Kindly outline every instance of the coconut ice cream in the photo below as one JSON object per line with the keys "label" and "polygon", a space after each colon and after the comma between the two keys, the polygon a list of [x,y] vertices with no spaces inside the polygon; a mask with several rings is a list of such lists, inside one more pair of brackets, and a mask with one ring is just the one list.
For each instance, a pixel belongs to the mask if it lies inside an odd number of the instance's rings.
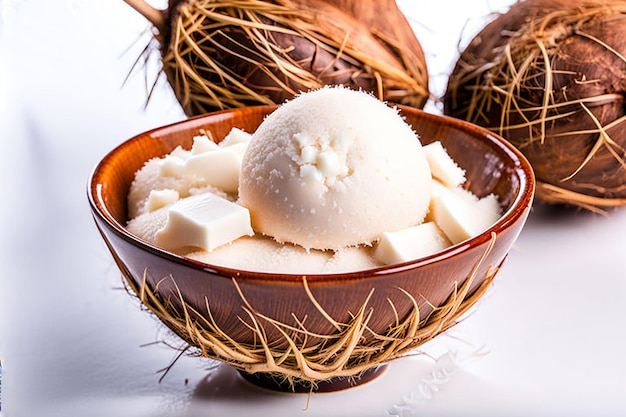
{"label": "coconut ice cream", "polygon": [[501,210],[495,196],[477,197],[464,188],[465,172],[448,154],[441,142],[435,141],[424,146],[396,110],[368,94],[339,87],[327,87],[295,97],[268,115],[254,133],[247,133],[235,128],[218,143],[203,134],[195,136],[191,149],[176,148],[170,154],[148,161],[136,174],[128,195],[129,216],[128,231],[163,249],[209,264],[260,272],[308,274],[349,272],[405,262],[431,255],[482,232],[498,219]]}
{"label": "coconut ice cream", "polygon": [[349,246],[370,245],[386,231],[395,231],[421,223],[428,212],[431,188],[431,172],[419,139],[394,108],[390,107],[369,94],[339,87],[326,87],[300,96],[284,104],[267,117],[252,136],[242,162],[239,187],[239,203],[250,210],[253,229],[282,242],[294,243],[308,249],[335,250]]}

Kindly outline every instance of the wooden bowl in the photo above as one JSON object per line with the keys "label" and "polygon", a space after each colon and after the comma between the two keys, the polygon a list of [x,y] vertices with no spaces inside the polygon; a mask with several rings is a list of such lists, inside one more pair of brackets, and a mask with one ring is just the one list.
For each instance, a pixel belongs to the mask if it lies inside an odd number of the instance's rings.
{"label": "wooden bowl", "polygon": [[172,330],[203,355],[231,364],[249,379],[281,389],[300,390],[335,390],[356,384],[372,376],[381,366],[413,349],[454,325],[462,314],[478,300],[495,275],[524,225],[532,203],[535,181],[530,165],[518,151],[498,136],[484,129],[460,120],[399,106],[401,111],[425,144],[439,139],[460,166],[466,170],[466,185],[477,197],[496,193],[503,209],[502,217],[486,232],[434,255],[414,261],[351,273],[310,275],[261,273],[209,265],[165,251],[134,236],[125,229],[127,218],[127,194],[135,173],[149,159],[163,156],[179,145],[190,148],[193,136],[203,129],[216,138],[223,138],[234,126],[252,132],[275,107],[249,107],[213,113],[149,131],[128,140],[105,156],[95,169],[90,179],[88,195],[95,222],[125,278],[144,304]]}

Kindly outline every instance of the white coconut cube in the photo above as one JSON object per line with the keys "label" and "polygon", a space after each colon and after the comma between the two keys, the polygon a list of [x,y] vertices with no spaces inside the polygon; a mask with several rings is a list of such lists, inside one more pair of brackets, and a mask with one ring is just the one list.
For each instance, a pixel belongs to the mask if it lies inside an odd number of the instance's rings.
{"label": "white coconut cube", "polygon": [[251,226],[249,211],[243,207],[211,193],[206,193],[185,198],[178,201],[169,208],[165,226],[156,233],[156,244],[168,250],[176,250],[188,247],[200,248],[210,251],[220,246],[233,241],[243,236],[252,236],[254,233]]}
{"label": "white coconut cube", "polygon": [[377,260],[384,264],[390,264],[406,262],[428,256],[434,254],[443,250],[451,245],[451,243],[434,222],[428,222],[394,232],[385,232],[382,236],[375,250],[374,255]]}

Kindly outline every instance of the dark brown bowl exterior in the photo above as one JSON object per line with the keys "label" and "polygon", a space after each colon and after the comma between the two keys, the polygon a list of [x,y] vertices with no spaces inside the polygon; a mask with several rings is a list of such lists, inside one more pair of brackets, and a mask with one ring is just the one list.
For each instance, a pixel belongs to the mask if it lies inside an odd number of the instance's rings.
{"label": "dark brown bowl exterior", "polygon": [[[534,190],[534,178],[530,166],[521,154],[498,136],[486,130],[463,121],[400,106],[401,112],[419,135],[423,143],[440,140],[454,159],[466,170],[468,188],[480,197],[494,192],[499,198],[505,212],[498,222],[483,234],[424,259],[376,269],[343,274],[307,275],[258,273],[208,265],[164,251],[133,236],[124,227],[127,221],[126,198],[135,172],[150,158],[163,156],[179,145],[190,147],[193,136],[203,129],[220,141],[234,126],[252,133],[274,107],[256,107],[235,109],[206,115],[143,133],[122,144],[107,155],[95,169],[90,180],[88,194],[95,221],[112,254],[125,274],[140,287],[145,275],[146,283],[164,299],[176,304],[180,294],[189,305],[206,315],[208,305],[213,323],[239,343],[254,343],[255,337],[246,307],[272,319],[298,327],[298,321],[305,321],[307,330],[319,334],[331,334],[336,330],[320,311],[320,307],[337,322],[348,323],[370,296],[367,307],[373,311],[368,327],[374,332],[382,334],[410,312],[413,306],[408,292],[418,303],[421,317],[425,317],[437,306],[441,305],[472,272],[474,266],[479,265],[472,288],[476,288],[500,266],[524,225],[531,206]],[[269,342],[280,344],[281,334],[269,325],[266,329]],[[493,236],[497,237],[494,246],[488,251]],[[305,279],[311,293],[305,292]],[[483,262],[478,261],[488,252]],[[319,305],[312,302],[311,294]]]}

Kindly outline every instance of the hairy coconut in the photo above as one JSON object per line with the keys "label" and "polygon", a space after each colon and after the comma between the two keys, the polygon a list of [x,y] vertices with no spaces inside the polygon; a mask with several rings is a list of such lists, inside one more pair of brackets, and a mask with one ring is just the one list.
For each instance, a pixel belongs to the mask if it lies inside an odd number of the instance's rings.
{"label": "hairy coconut", "polygon": [[626,83],[626,2],[622,0],[526,0],[515,4],[505,13],[498,16],[477,35],[462,53],[450,77],[444,100],[445,113],[486,127],[503,136],[521,150],[532,164],[538,180],[537,198],[546,202],[571,204],[594,210],[626,204],[626,124],[625,105]]}
{"label": "hairy coconut", "polygon": [[222,109],[263,104],[279,104],[301,92],[329,85],[341,85],[372,92],[381,100],[422,108],[429,97],[426,62],[422,49],[409,24],[393,0],[343,1],[317,0],[170,0],[167,10],[155,10],[143,0],[125,0],[153,23],[159,42],[164,72],[186,114],[191,116]]}

